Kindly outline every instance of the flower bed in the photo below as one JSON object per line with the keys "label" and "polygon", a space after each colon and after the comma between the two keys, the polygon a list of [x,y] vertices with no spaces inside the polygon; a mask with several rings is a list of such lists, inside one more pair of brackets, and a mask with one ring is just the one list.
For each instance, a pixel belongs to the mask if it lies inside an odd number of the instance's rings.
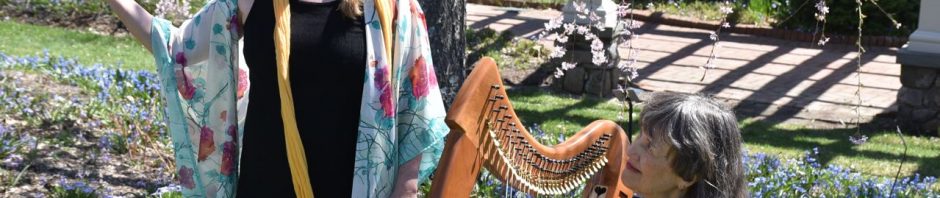
{"label": "flower bed", "polygon": [[0,143],[0,187],[0,195],[33,197],[38,194],[70,196],[105,195],[139,196],[151,193],[171,183],[173,176],[173,162],[169,139],[166,135],[158,92],[160,88],[154,73],[149,71],[132,71],[109,68],[100,65],[84,66],[71,59],[51,56],[47,53],[37,56],[15,57],[0,53]]}

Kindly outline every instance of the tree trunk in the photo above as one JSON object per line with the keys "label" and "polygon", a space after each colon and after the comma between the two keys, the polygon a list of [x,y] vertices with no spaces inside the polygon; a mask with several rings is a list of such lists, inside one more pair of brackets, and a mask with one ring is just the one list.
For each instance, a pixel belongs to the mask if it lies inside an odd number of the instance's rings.
{"label": "tree trunk", "polygon": [[426,14],[427,21],[434,68],[439,80],[439,84],[446,107],[449,108],[456,95],[459,88],[469,72],[469,69],[465,62],[466,57],[465,52],[465,39],[464,34],[465,28],[466,0],[418,0],[421,4]]}

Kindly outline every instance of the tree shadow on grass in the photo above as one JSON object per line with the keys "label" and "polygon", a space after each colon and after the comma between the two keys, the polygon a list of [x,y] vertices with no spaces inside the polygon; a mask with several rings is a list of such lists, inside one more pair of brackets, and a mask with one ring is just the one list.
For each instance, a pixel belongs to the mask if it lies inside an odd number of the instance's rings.
{"label": "tree shadow on grass", "polygon": [[[810,151],[814,148],[819,148],[819,155],[816,159],[824,166],[832,163],[837,157],[871,159],[876,161],[863,161],[849,160],[854,162],[853,166],[870,167],[877,163],[893,163],[889,166],[877,168],[885,169],[888,174],[879,174],[883,176],[893,177],[899,163],[903,157],[903,148],[900,144],[899,139],[895,143],[896,133],[890,130],[868,130],[863,123],[863,133],[870,137],[868,143],[854,144],[848,138],[856,132],[856,128],[830,129],[817,129],[797,128],[789,129],[760,121],[748,122],[743,120],[741,127],[743,139],[747,144],[768,146],[778,149],[788,149],[806,151]],[[929,155],[940,152],[940,147],[927,143],[912,143],[911,137],[907,135],[908,148],[907,159],[903,165],[906,169],[911,169],[911,173],[917,173],[930,176],[940,176],[940,156],[933,157]],[[917,168],[909,168],[914,165]],[[874,140],[877,139],[888,139],[886,140]]]}

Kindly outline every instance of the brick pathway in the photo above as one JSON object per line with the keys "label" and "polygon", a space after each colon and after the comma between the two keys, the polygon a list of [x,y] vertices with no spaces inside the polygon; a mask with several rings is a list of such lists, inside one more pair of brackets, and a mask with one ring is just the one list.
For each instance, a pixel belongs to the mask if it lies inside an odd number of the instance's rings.
{"label": "brick pathway", "polygon": [[[709,93],[726,100],[741,116],[756,117],[775,123],[797,123],[811,128],[817,121],[821,121],[819,126],[830,126],[841,121],[853,122],[855,118],[854,104],[858,101],[855,93],[857,89],[855,47],[831,44],[822,48],[813,47],[812,43],[800,42],[735,34],[721,34],[722,46],[718,51],[721,58],[717,61],[718,68],[709,71],[701,82],[704,71],[698,67],[707,61],[713,42],[708,38],[710,31],[649,23],[644,23],[636,32],[641,34],[635,45],[640,51],[638,66],[640,75],[638,83],[660,90],[694,93]],[[860,111],[863,122],[869,122],[875,115],[895,112],[897,91],[901,86],[899,79],[900,65],[895,63],[896,48],[870,48],[862,58],[862,107]],[[561,15],[557,10],[529,10],[467,4],[467,24],[474,29],[489,27],[498,31],[511,31],[516,34],[527,37],[538,33],[549,19]],[[622,54],[628,50],[621,49]]]}

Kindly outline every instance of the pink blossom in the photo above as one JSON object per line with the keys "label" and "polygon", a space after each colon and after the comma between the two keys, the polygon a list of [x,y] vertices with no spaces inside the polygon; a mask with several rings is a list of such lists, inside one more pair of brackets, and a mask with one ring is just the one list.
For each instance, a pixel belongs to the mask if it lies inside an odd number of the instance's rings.
{"label": "pink blossom", "polygon": [[561,68],[556,68],[555,75],[554,73],[555,78],[560,78],[564,76],[564,70]]}
{"label": "pink blossom", "polygon": [[165,18],[185,19],[190,17],[189,8],[189,1],[185,1],[167,0],[159,0],[156,5],[155,13],[158,17]]}
{"label": "pink blossom", "polygon": [[721,6],[720,8],[720,12],[726,15],[734,13],[733,8],[726,6]]}
{"label": "pink blossom", "polygon": [[563,57],[564,56],[566,52],[565,48],[560,46],[556,46],[553,50],[552,55],[551,53],[550,57],[555,58]]}
{"label": "pink blossom", "polygon": [[549,22],[544,24],[545,28],[545,31],[550,31],[558,28],[561,27],[562,23],[562,17],[558,17],[551,19]]}
{"label": "pink blossom", "polygon": [[821,37],[817,43],[817,45],[822,46],[826,44],[829,40],[831,38],[823,36],[822,39]]}
{"label": "pink blossom", "polygon": [[572,68],[576,67],[576,63],[570,62],[563,62],[561,64],[561,68],[564,70],[574,69]]}

